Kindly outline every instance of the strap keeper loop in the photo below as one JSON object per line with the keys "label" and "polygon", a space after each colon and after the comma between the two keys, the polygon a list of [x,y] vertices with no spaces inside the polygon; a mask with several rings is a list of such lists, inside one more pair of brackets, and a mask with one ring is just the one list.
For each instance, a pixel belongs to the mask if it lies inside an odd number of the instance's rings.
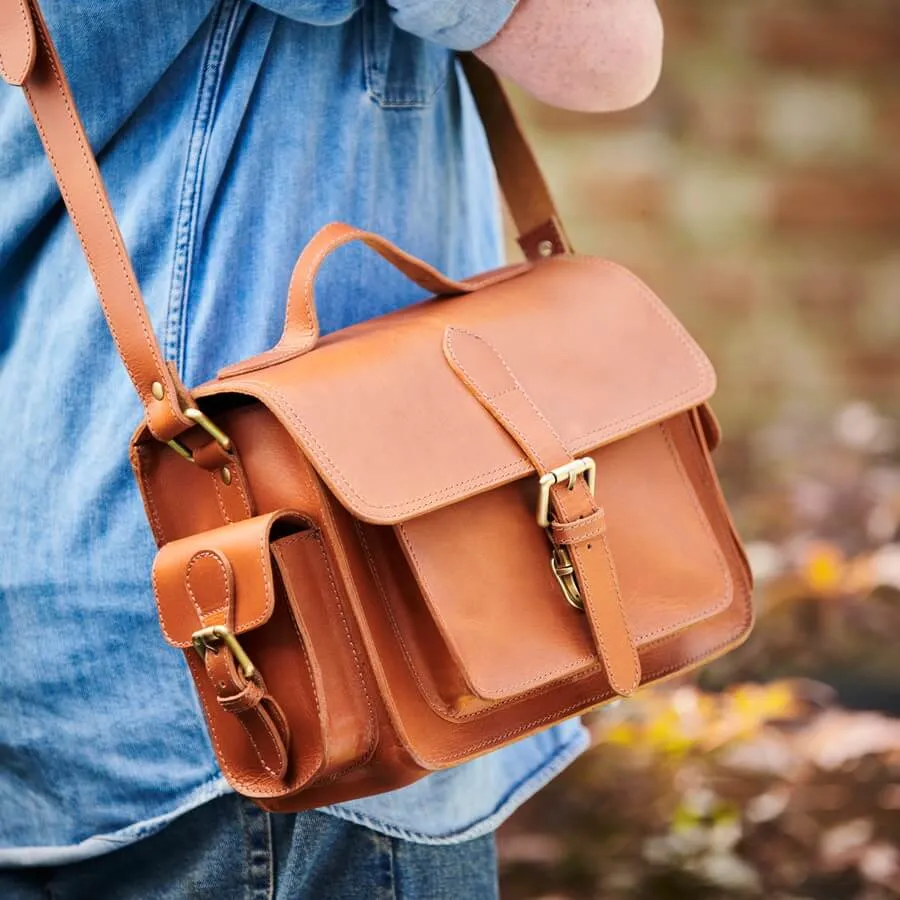
{"label": "strap keeper loop", "polygon": [[7,83],[21,87],[30,75],[36,61],[37,45],[34,23],[29,3],[25,0],[1,0],[0,5],[0,74]]}

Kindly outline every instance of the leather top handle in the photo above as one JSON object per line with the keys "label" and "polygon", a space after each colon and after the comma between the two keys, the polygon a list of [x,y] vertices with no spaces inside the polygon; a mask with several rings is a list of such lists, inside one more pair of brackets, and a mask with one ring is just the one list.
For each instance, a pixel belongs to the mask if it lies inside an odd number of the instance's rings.
{"label": "leather top handle", "polygon": [[362,242],[416,284],[432,295],[454,295],[466,293],[512,278],[531,268],[531,263],[524,263],[465,280],[450,279],[428,263],[405,252],[384,237],[335,221],[319,230],[305,247],[294,268],[289,288],[284,329],[278,343],[271,350],[223,369],[219,373],[220,379],[248,373],[301,355],[315,347],[319,337],[319,326],[314,293],[315,281],[324,262],[335,251],[351,242]]}
{"label": "leather top handle", "polygon": [[[149,430],[157,439],[171,442],[198,421],[184,414],[194,406],[189,394],[165,359],[154,335],[140,289],[61,64],[37,0],[0,0],[0,74],[7,82],[22,86],[62,195],[83,248],[115,344],[144,407]],[[474,57],[466,53],[461,61],[487,134],[501,187],[520,234],[520,243],[528,259],[571,251],[544,179],[496,74]],[[296,298],[290,299],[284,339],[290,344],[317,329],[314,312],[297,313]],[[425,265],[407,256],[382,239],[351,229],[355,234],[347,239],[363,239],[408,273]],[[473,289],[480,284],[452,283],[428,266],[427,285],[436,285],[441,292]],[[305,252],[300,259],[306,266],[312,257]]]}

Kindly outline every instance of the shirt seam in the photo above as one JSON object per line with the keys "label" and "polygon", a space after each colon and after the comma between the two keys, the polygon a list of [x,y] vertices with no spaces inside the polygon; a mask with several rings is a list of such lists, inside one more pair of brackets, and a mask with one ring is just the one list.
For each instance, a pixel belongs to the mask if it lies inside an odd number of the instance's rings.
{"label": "shirt seam", "polygon": [[410,8],[402,8],[394,15],[401,28],[433,42],[458,51],[470,51],[489,43],[503,29],[517,7],[519,0],[442,0],[440,4],[428,3],[412,4]]}
{"label": "shirt seam", "polygon": [[472,840],[493,832],[520,806],[554,778],[589,747],[589,741],[586,731],[582,730],[555,750],[550,756],[542,758],[541,762],[526,776],[510,787],[498,802],[493,811],[460,828],[437,835],[432,835],[416,830],[390,824],[373,815],[363,813],[342,804],[324,808],[320,811],[391,837],[432,846],[450,845]]}
{"label": "shirt seam", "polygon": [[[389,823],[390,813],[383,817],[358,811],[341,804],[323,808],[319,812],[359,825],[384,836],[420,844],[437,846],[457,844],[490,834],[520,806],[554,778],[590,746],[586,729],[582,728],[550,753],[541,755],[540,761],[525,775],[507,789],[489,813],[478,818],[466,817],[467,824],[456,828],[446,829],[435,835]],[[222,775],[218,774],[192,791],[183,802],[171,810],[128,826],[116,832],[92,836],[79,844],[48,847],[0,848],[0,866],[27,867],[38,865],[58,865],[79,862],[102,855],[156,834],[169,823],[203,804],[233,792]]]}
{"label": "shirt seam", "polygon": [[174,226],[175,239],[164,340],[164,355],[174,361],[178,370],[184,372],[186,368],[187,328],[186,310],[190,292],[197,241],[200,203],[203,187],[203,178],[217,104],[224,78],[226,53],[231,41],[243,0],[221,0],[212,13],[213,19],[203,56]]}

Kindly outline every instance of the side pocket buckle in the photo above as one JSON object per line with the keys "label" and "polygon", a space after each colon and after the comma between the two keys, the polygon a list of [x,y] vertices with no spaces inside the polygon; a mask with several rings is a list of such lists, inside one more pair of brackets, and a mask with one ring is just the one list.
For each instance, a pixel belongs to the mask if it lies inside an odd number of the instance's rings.
{"label": "side pocket buckle", "polygon": [[236,636],[226,627],[221,624],[200,629],[192,634],[192,642],[194,649],[204,661],[207,652],[219,653],[219,644],[223,643],[233,655],[243,674],[248,680],[252,678],[256,671],[255,667],[249,657],[241,646]]}

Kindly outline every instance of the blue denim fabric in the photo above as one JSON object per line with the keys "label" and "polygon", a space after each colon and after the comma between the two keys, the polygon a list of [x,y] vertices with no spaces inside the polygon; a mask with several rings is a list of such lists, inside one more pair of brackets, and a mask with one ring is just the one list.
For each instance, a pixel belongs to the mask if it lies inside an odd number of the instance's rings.
{"label": "blue denim fabric", "polygon": [[[490,162],[474,108],[448,49],[487,41],[511,11],[511,0],[321,0],[269,0],[264,7],[237,0],[43,0],[165,351],[190,385],[210,378],[221,367],[270,347],[280,332],[290,272],[298,252],[318,227],[335,218],[376,231],[456,277],[493,267],[501,260],[501,236]],[[141,411],[102,319],[94,288],[19,90],[0,84],[0,578],[0,692],[0,865],[57,865],[97,855],[153,833],[171,819],[228,791],[212,754],[183,658],[162,641],[148,581],[154,549],[124,450]],[[346,804],[333,813],[391,835],[435,844],[484,834],[585,747],[584,731],[574,722],[391,795]],[[317,291],[320,320],[328,331],[418,299],[418,290],[365,251],[347,248],[325,266]]]}
{"label": "blue denim fabric", "polygon": [[102,858],[51,869],[0,870],[0,896],[5,900],[169,900],[399,900],[488,900],[497,897],[497,863],[492,836],[444,847],[425,846],[395,838],[315,812],[276,816],[268,815],[244,800],[233,795],[216,800],[186,815],[155,836]]}

